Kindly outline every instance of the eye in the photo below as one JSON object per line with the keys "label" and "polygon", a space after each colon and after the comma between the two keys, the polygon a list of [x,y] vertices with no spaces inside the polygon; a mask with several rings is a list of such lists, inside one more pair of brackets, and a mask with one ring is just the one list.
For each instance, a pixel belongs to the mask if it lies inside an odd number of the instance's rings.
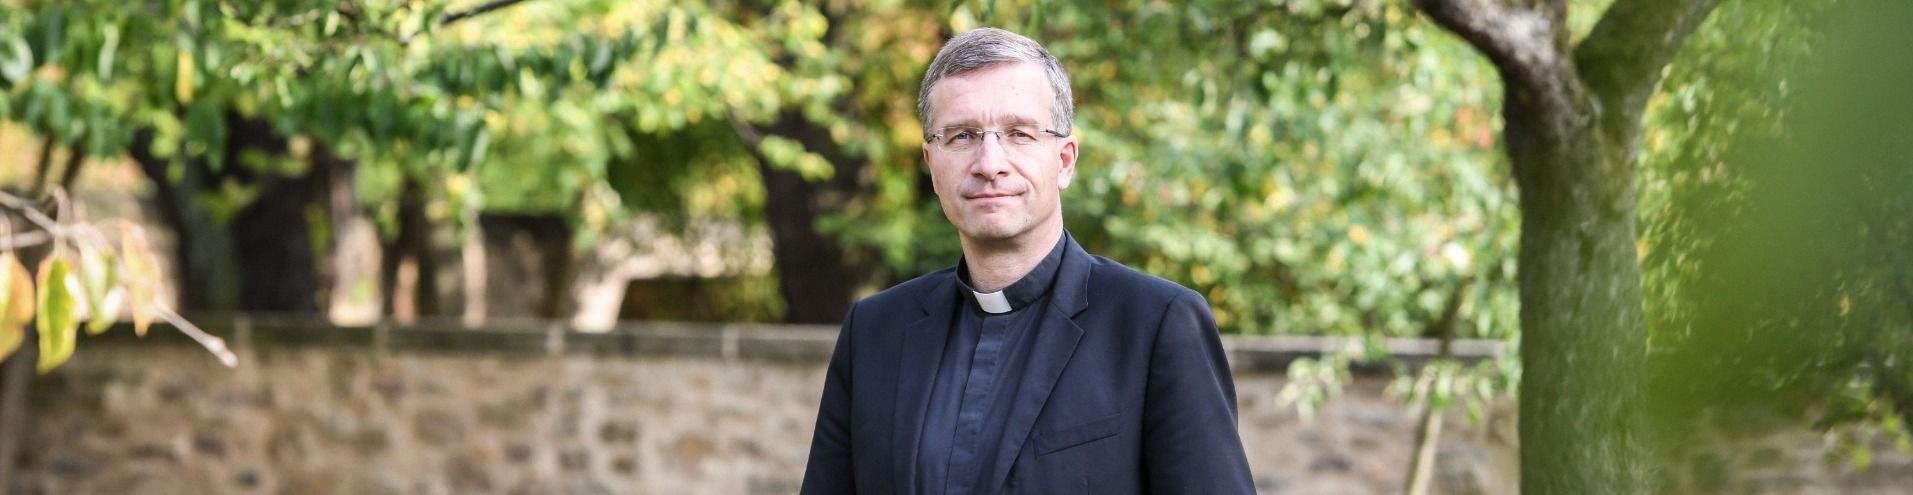
{"label": "eye", "polygon": [[1038,141],[1033,131],[1027,128],[1017,127],[1013,127],[1006,131],[1007,136],[1014,142],[1018,144],[1031,144]]}
{"label": "eye", "polygon": [[966,149],[979,141],[979,135],[977,131],[973,129],[949,128],[943,132],[942,144],[946,149],[955,150]]}

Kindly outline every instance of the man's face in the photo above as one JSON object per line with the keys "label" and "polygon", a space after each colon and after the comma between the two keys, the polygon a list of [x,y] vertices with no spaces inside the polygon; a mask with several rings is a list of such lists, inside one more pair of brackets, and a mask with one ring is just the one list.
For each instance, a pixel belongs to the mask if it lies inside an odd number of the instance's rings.
{"label": "man's face", "polygon": [[[944,214],[967,242],[993,243],[1017,240],[1040,227],[1054,226],[1061,231],[1060,192],[1070,184],[1077,155],[1076,137],[1059,137],[1039,132],[1035,144],[1015,145],[1001,136],[985,133],[980,144],[965,152],[945,152],[932,143],[925,143],[922,151]],[[993,66],[940,80],[930,93],[933,120],[929,134],[950,126],[965,126],[1000,132],[1014,125],[1026,125],[1041,129],[1056,129],[1051,110],[1052,95],[1042,68],[1029,62]]]}

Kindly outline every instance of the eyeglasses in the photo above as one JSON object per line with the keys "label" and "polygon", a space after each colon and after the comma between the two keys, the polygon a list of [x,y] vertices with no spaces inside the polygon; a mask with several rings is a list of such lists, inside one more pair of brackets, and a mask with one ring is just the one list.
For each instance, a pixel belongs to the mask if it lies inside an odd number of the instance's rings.
{"label": "eyeglasses", "polygon": [[997,131],[968,126],[950,126],[941,128],[938,132],[927,136],[926,141],[933,144],[940,151],[951,153],[962,153],[971,151],[980,147],[986,134],[996,134],[1000,143],[1009,145],[1011,149],[1033,145],[1041,142],[1043,134],[1059,137],[1067,137],[1067,135],[1051,129],[1044,129],[1031,125],[1013,125]]}

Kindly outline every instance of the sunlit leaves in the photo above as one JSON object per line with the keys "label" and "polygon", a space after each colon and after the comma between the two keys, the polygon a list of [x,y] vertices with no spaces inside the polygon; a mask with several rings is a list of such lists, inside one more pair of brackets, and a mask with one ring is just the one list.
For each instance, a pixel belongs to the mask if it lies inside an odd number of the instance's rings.
{"label": "sunlit leaves", "polygon": [[8,32],[0,31],[0,78],[10,85],[23,83],[33,65],[33,54],[29,45],[23,39]]}
{"label": "sunlit leaves", "polygon": [[79,309],[81,294],[72,272],[72,263],[61,254],[56,252],[43,261],[38,270],[37,297],[37,327],[40,354],[36,369],[41,373],[46,373],[67,361],[75,352],[79,322]]}
{"label": "sunlit leaves", "polygon": [[[1224,329],[1241,332],[1416,336],[1426,331],[1452,278],[1475,276],[1489,294],[1467,310],[1463,336],[1506,337],[1515,333],[1513,272],[1500,261],[1511,260],[1515,235],[1511,189],[1493,143],[1495,89],[1492,72],[1466,49],[1400,6],[1383,2],[1249,4],[1193,1],[1165,10],[1109,8],[1091,4],[1047,4],[1043,38],[1075,75],[1083,154],[1078,184],[1067,193],[1073,231],[1094,249],[1125,263],[1178,280],[1209,295]],[[1016,25],[1029,17],[1024,2],[1004,2],[992,24]],[[1457,252],[1479,262],[1457,265]]]}
{"label": "sunlit leaves", "polygon": [[794,140],[777,136],[767,136],[759,143],[758,151],[775,167],[797,171],[808,180],[819,180],[828,179],[835,171],[822,157],[806,151],[802,143]]}
{"label": "sunlit leaves", "polygon": [[77,267],[77,275],[85,300],[88,319],[86,330],[89,335],[96,335],[109,329],[116,319],[123,293],[118,262],[111,251],[96,248],[89,244],[83,243],[78,246],[80,261]]}

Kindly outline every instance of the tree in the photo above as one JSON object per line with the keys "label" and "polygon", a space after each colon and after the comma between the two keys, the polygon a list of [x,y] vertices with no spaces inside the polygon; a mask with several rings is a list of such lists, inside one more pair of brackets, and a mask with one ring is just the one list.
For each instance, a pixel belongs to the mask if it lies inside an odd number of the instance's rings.
{"label": "tree", "polygon": [[1668,63],[1715,6],[1716,0],[1619,0],[1609,6],[1592,32],[1576,43],[1567,27],[1568,7],[1564,1],[1418,0],[1417,5],[1431,18],[1469,42],[1494,64],[1504,83],[1503,136],[1520,195],[1521,221],[1520,279],[1523,379],[1520,392],[1523,493],[1643,493],[1653,491],[1655,467],[1645,418],[1642,369],[1647,361],[1648,332],[1643,314],[1636,228],[1636,167],[1644,110]]}
{"label": "tree", "polygon": [[[476,228],[479,211],[561,213],[582,245],[642,205],[685,216],[715,216],[762,225],[750,215],[771,215],[781,260],[808,286],[789,286],[786,297],[805,300],[806,321],[840,317],[862,270],[819,225],[819,215],[866,196],[866,164],[887,157],[864,143],[894,139],[859,122],[894,120],[887,107],[850,98],[843,72],[881,74],[888,68],[830,52],[820,40],[832,27],[832,46],[912,47],[885,41],[887,35],[929,36],[887,24],[834,23],[803,3],[605,2],[294,1],[230,7],[194,0],[157,0],[127,5],[110,2],[27,2],[0,15],[0,43],[9,47],[0,116],[21,122],[72,156],[112,157],[127,149],[152,174],[174,225],[196,243],[180,253],[192,307],[309,311],[315,303],[313,240],[328,239],[327,222],[312,222],[317,200],[340,186],[326,177],[352,177],[355,195],[384,224],[394,252],[422,260],[435,250],[432,231]],[[718,143],[705,139],[648,147],[664,136],[749,129]],[[614,170],[628,176],[635,167],[667,178],[656,184],[609,183]],[[770,192],[731,196],[760,177],[772,179]],[[258,239],[284,241],[285,250],[244,249]],[[872,20],[897,8],[884,2],[859,17]],[[661,163],[662,158],[698,156],[698,163]],[[508,24],[513,36],[491,35]]]}

